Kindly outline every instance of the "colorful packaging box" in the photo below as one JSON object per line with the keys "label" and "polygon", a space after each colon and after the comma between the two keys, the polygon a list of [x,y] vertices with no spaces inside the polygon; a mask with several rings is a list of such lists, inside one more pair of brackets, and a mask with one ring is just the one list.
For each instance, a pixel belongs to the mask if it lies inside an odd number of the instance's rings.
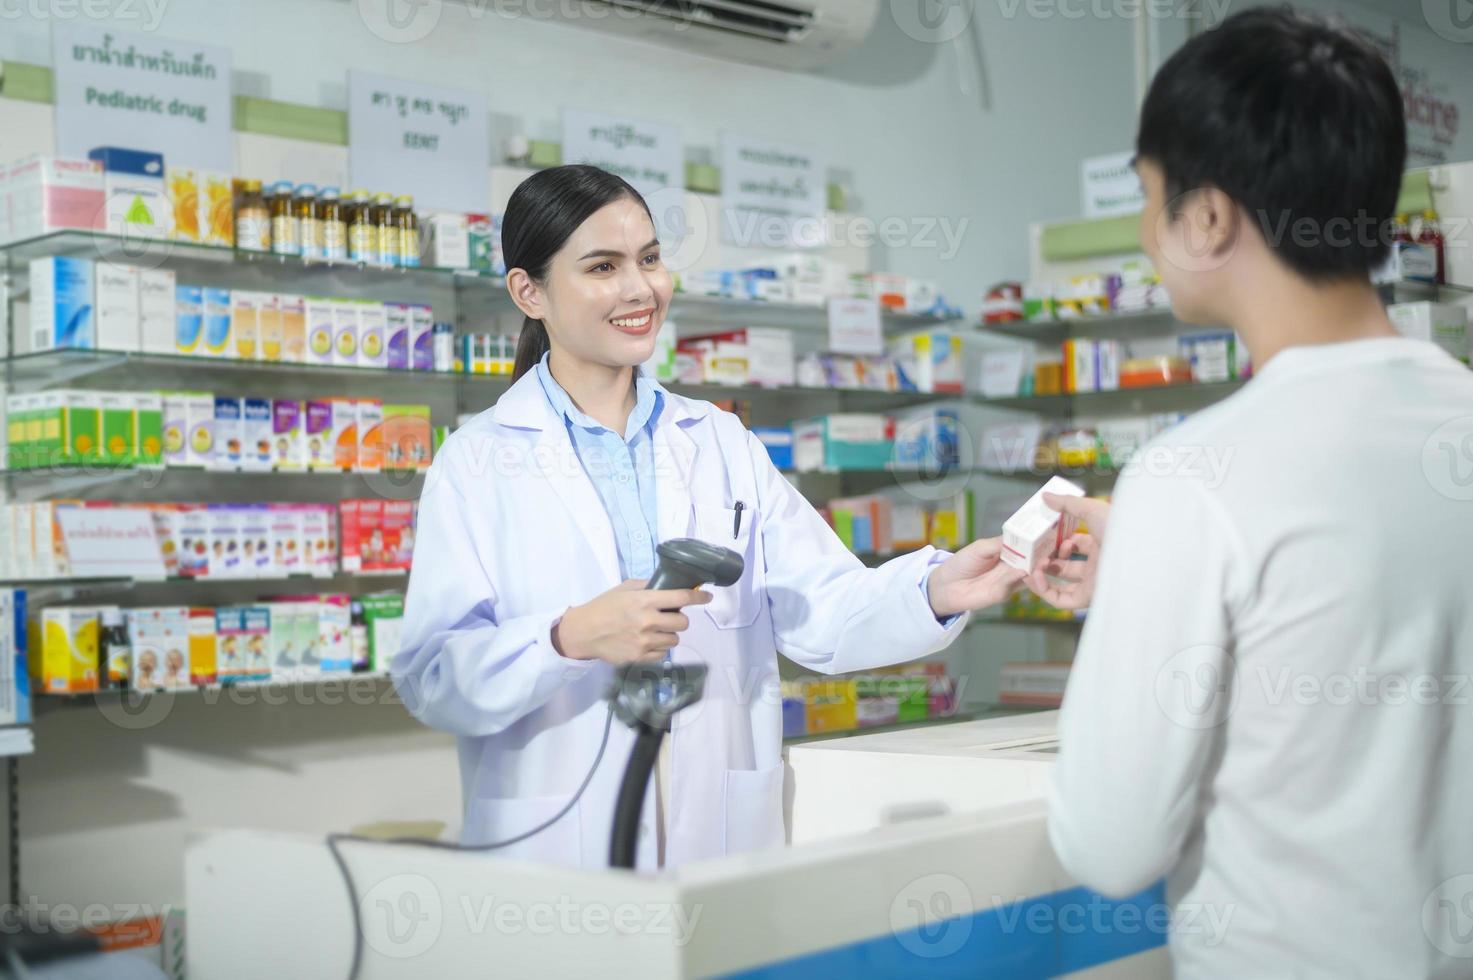
{"label": "colorful packaging box", "polygon": [[179,574],[186,578],[200,578],[209,575],[211,554],[210,517],[208,507],[196,504],[174,504],[175,514],[173,520],[179,537]]}
{"label": "colorful packaging box", "polygon": [[202,329],[201,342],[195,352],[208,356],[221,357],[235,356],[236,347],[232,333],[233,324],[231,294],[229,290],[205,287],[202,291]]}
{"label": "colorful packaging box", "polygon": [[0,241],[12,241],[42,236],[53,232],[74,229],[105,230],[105,197],[103,167],[97,161],[34,155],[12,163],[5,171],[5,190],[9,203],[9,227],[0,227]]}
{"label": "colorful packaging box", "polygon": [[186,689],[191,685],[189,619],[189,608],[169,606],[132,609],[127,612],[132,647],[132,689],[141,691]]}
{"label": "colorful packaging box", "polygon": [[202,239],[201,222],[203,211],[200,201],[200,190],[196,173],[191,169],[169,166],[165,170],[165,187],[171,214],[170,238],[181,241],[198,242]]}
{"label": "colorful packaging box", "polygon": [[333,453],[333,468],[342,472],[351,472],[357,466],[358,446],[357,407],[353,399],[342,398],[329,399],[332,415],[332,427],[329,438]]}
{"label": "colorful packaging box", "polygon": [[290,363],[301,363],[307,361],[307,331],[306,302],[304,297],[284,294],[275,297],[279,313],[281,340],[281,360]]}
{"label": "colorful packaging box", "polygon": [[134,464],[143,467],[155,467],[163,465],[163,403],[161,395],[155,391],[132,394],[133,411],[136,427],[134,439],[135,451]]}
{"label": "colorful packaging box", "polygon": [[271,578],[276,574],[271,533],[271,514],[267,503],[239,505],[239,533],[241,544],[241,576],[251,578]]}
{"label": "colorful packaging box", "polygon": [[318,648],[320,652],[320,666],[323,674],[351,672],[352,667],[352,654],[350,634],[351,620],[350,601],[347,595],[332,594],[323,596],[318,608]]}
{"label": "colorful packaging box", "polygon": [[334,512],[322,505],[301,505],[300,514],[303,544],[304,568],[308,573],[316,577],[330,577],[337,569],[336,524]]}
{"label": "colorful packaging box", "polygon": [[214,396],[207,392],[168,391],[160,393],[162,405],[162,433],[165,465],[172,467],[203,467],[212,459],[214,406]]}
{"label": "colorful packaging box", "polygon": [[268,653],[272,667],[271,678],[278,682],[295,680],[300,658],[296,645],[296,619],[295,604],[282,601],[271,601],[260,604],[269,612],[270,630],[268,642]]}
{"label": "colorful packaging box", "polygon": [[813,734],[852,730],[857,727],[857,699],[854,679],[814,679],[806,685],[806,733]]}
{"label": "colorful packaging box", "polygon": [[1001,559],[1005,564],[1031,573],[1050,555],[1056,552],[1063,542],[1073,535],[1077,521],[1050,508],[1043,501],[1044,492],[1062,496],[1084,496],[1083,489],[1060,477],[1053,477],[1003,524]]}
{"label": "colorful packaging box", "polygon": [[234,606],[223,606],[215,609],[216,633],[218,639],[217,676],[219,683],[237,683],[251,679],[248,661],[246,619],[246,607]]}
{"label": "colorful packaging box", "polygon": [[268,510],[271,545],[275,574],[280,578],[303,573],[302,521],[300,512],[295,506],[284,504],[270,504]]}
{"label": "colorful packaging box", "polygon": [[281,361],[283,344],[280,299],[277,294],[259,292],[254,294],[256,302],[256,325],[257,333],[256,358],[262,361],[277,362]]}
{"label": "colorful packaging box", "polygon": [[308,470],[329,471],[336,468],[333,421],[334,403],[328,400],[307,400],[304,404],[304,434],[306,463]]}
{"label": "colorful packaging box", "polygon": [[431,461],[431,413],[428,405],[383,405],[382,466],[384,470],[403,471],[423,471],[428,469]]}
{"label": "colorful packaging box", "polygon": [[409,344],[410,348],[410,366],[413,371],[430,371],[436,369],[434,353],[434,324],[432,307],[422,304],[413,304],[409,306],[410,324]]}
{"label": "colorful packaging box", "polygon": [[410,310],[406,304],[390,303],[384,305],[386,342],[385,365],[388,369],[399,370],[406,370],[411,367]]}
{"label": "colorful packaging box", "polygon": [[[383,524],[383,501],[378,499],[363,499],[358,501],[357,519],[358,549],[361,556],[361,569],[366,572],[377,572],[385,570]],[[347,539],[343,539],[345,548]]]}
{"label": "colorful packaging box", "polygon": [[306,443],[303,423],[302,402],[294,399],[278,399],[271,402],[272,426],[272,462],[276,470],[297,471],[305,469],[307,465]]}
{"label": "colorful packaging box", "polygon": [[271,622],[270,609],[262,604],[242,608],[242,642],[245,671],[251,681],[264,682],[272,678],[273,662],[271,652]]}
{"label": "colorful packaging box", "polygon": [[229,356],[245,360],[257,360],[260,353],[260,311],[262,294],[251,291],[236,290],[231,292],[231,334],[233,341]]}
{"label": "colorful packaging box", "polygon": [[234,220],[232,178],[228,173],[201,171],[196,174],[199,190],[201,243],[229,247],[234,244]]}
{"label": "colorful packaging box", "polygon": [[101,432],[101,450],[98,462],[111,466],[130,466],[135,463],[137,454],[137,417],[135,403],[131,394],[120,392],[102,392],[98,394]]}
{"label": "colorful packaging box", "polygon": [[97,608],[63,607],[49,607],[39,611],[32,620],[29,647],[32,652],[31,671],[39,692],[50,694],[90,692],[98,690],[98,669],[99,621]]}
{"label": "colorful packaging box", "polygon": [[214,401],[214,416],[212,426],[212,435],[215,447],[206,468],[220,471],[238,471],[242,464],[244,431],[241,399],[215,396]]}
{"label": "colorful packaging box", "polygon": [[382,471],[384,452],[384,407],[379,399],[356,399],[355,404],[357,415],[356,428],[358,440],[354,470],[363,473],[376,473]]}
{"label": "colorful packaging box", "polygon": [[340,300],[332,303],[332,313],[333,347],[331,363],[342,366],[357,366],[358,359],[359,303]]}
{"label": "colorful packaging box", "polygon": [[378,673],[387,673],[391,662],[401,644],[404,607],[404,596],[392,593],[366,595],[360,598],[368,647],[367,670]]}
{"label": "colorful packaging box", "polygon": [[336,325],[336,305],[332,300],[314,297],[307,297],[304,302],[304,308],[306,343],[304,358],[307,363],[326,365],[334,363],[334,341]]}
{"label": "colorful packaging box", "polygon": [[358,310],[357,364],[362,367],[381,369],[386,368],[386,312],[383,304],[371,301],[361,301],[357,304]]}
{"label": "colorful packaging box", "polygon": [[56,349],[95,349],[97,345],[93,264],[91,260],[72,257],[43,257],[29,262],[31,351],[38,352]]}
{"label": "colorful packaging box", "polygon": [[253,472],[266,472],[272,469],[274,453],[273,446],[273,405],[270,399],[248,398],[242,400],[242,439],[241,470]]}
{"label": "colorful packaging box", "polygon": [[218,652],[217,623],[215,610],[210,607],[191,607],[188,612],[188,643],[190,674],[192,682],[198,686],[218,683],[218,669],[217,664]]}
{"label": "colorful packaging box", "polygon": [[343,572],[358,572],[363,570],[362,540],[360,534],[360,512],[363,501],[356,499],[346,499],[339,502],[338,508],[341,546],[340,563]]}
{"label": "colorful packaging box", "polygon": [[172,353],[190,355],[204,353],[203,334],[203,302],[204,290],[197,286],[180,285],[175,288],[175,305],[174,332]]}
{"label": "colorful packaging box", "polygon": [[380,547],[382,568],[389,570],[407,570],[411,567],[414,545],[414,524],[416,512],[416,502],[407,500],[383,500],[381,508],[381,521],[382,543]]}
{"label": "colorful packaging box", "polygon": [[157,153],[117,147],[98,147],[89,152],[88,157],[103,166],[105,226],[108,233],[136,238],[165,238],[169,235],[172,216],[165,181],[163,157]]}
{"label": "colorful packaging box", "polygon": [[245,572],[242,563],[242,551],[240,529],[241,512],[238,504],[210,504],[205,507],[206,513],[209,553],[207,574],[209,578],[241,578]]}

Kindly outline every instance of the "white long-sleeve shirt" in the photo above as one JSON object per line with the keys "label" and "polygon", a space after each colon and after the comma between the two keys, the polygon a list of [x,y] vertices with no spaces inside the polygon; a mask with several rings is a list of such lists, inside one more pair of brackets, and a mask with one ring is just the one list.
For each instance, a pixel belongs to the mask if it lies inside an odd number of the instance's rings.
{"label": "white long-sleeve shirt", "polygon": [[1050,798],[1050,835],[1062,863],[1084,884],[1111,895],[1130,894],[1167,875],[1167,899],[1177,907],[1170,943],[1178,977],[1408,978],[1473,976],[1473,552],[1473,373],[1428,343],[1389,338],[1285,350],[1243,390],[1152,443],[1119,481],[1101,558],[1097,589],[1059,719],[1061,747]]}

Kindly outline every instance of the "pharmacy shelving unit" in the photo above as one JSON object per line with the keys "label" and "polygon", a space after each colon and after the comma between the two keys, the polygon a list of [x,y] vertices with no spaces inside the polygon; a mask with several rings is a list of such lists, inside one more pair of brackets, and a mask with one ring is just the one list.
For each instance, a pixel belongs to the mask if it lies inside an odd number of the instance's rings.
{"label": "pharmacy shelving unit", "polygon": [[[459,416],[488,408],[510,384],[506,376],[384,370],[341,365],[280,363],[132,351],[64,350],[30,353],[22,342],[28,328],[30,260],[56,256],[82,257],[96,262],[172,270],[181,285],[432,305],[435,320],[456,324],[458,332],[514,333],[521,322],[499,277],[441,268],[389,269],[353,263],[328,264],[199,244],[122,237],[87,231],[57,232],[0,246],[0,297],[6,317],[3,380],[5,395],[65,387],[117,391],[206,390],[234,396],[274,398],[377,397],[389,402],[430,405],[432,425],[453,426]],[[250,472],[137,468],[59,467],[46,470],[0,470],[4,500],[93,499],[123,502],[166,501],[230,502],[269,501],[327,503],[361,495],[416,500],[424,484],[422,475]],[[63,602],[130,605],[239,603],[288,590],[362,592],[404,587],[404,577],[339,572],[330,578],[137,580],[128,578],[47,579],[2,583],[27,587],[34,605]],[[740,399],[748,404],[752,425],[785,424],[793,419],[828,412],[894,410],[939,397],[915,393],[674,385],[672,389],[706,399]],[[828,332],[825,308],[676,294],[671,313],[683,332],[724,330],[742,326],[790,327],[799,351],[822,348]],[[816,501],[895,483],[896,475],[880,471],[854,474],[793,474],[793,481]],[[18,898],[17,769],[12,758],[8,768],[10,897]],[[883,325],[887,334],[953,323],[943,318],[886,314]],[[34,708],[48,713],[104,695],[34,698]]]}

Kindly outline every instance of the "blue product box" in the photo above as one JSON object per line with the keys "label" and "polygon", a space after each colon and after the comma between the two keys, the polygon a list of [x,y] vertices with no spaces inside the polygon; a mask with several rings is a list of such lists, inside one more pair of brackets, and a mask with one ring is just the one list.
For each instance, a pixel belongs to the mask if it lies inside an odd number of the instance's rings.
{"label": "blue product box", "polygon": [[793,439],[792,430],[787,427],[755,427],[750,430],[765,447],[775,468],[786,471],[793,469]]}
{"label": "blue product box", "polygon": [[161,154],[120,147],[97,147],[88,152],[88,158],[101,163],[105,172],[131,174],[139,176],[162,179],[164,175],[164,161]]}
{"label": "blue product box", "polygon": [[782,700],[783,738],[789,738],[803,736],[806,732],[806,710],[805,701],[801,696],[795,697],[785,695]]}
{"label": "blue product box", "polygon": [[92,349],[96,347],[96,322],[94,296],[94,268],[91,260],[71,257],[45,257],[32,260],[29,265],[29,280],[31,292],[31,306],[32,350],[37,352],[61,348]]}
{"label": "blue product box", "polygon": [[11,603],[13,610],[13,624],[15,703],[15,724],[31,724],[30,683],[27,642],[27,592],[23,589],[11,590]]}
{"label": "blue product box", "polygon": [[948,472],[960,465],[960,424],[958,415],[954,409],[937,408],[905,419],[897,427],[894,456],[896,469],[919,470],[932,474]]}
{"label": "blue product box", "polygon": [[212,356],[230,356],[232,303],[229,289],[204,288],[202,292],[202,325],[201,342],[196,352]]}
{"label": "blue product box", "polygon": [[196,286],[177,286],[176,291],[176,311],[175,354],[191,354],[202,353],[203,317],[203,288]]}

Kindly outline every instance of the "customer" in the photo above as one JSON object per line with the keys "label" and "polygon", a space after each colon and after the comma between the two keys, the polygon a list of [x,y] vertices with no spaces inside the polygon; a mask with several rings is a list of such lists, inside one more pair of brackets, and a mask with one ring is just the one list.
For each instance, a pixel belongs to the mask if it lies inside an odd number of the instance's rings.
{"label": "customer", "polygon": [[1143,107],[1136,162],[1148,196],[1140,234],[1184,322],[1230,326],[1246,341],[1258,375],[1239,393],[1153,443],[1151,468],[1120,480],[1113,508],[1058,499],[1054,505],[1087,517],[1093,536],[1070,582],[1033,581],[1043,595],[1069,607],[1088,603],[1098,559],[1098,586],[1064,700],[1049,830],[1059,859],[1082,883],[1114,896],[1136,893],[1164,876],[1176,911],[1170,943],[1177,977],[1470,977],[1473,951],[1473,874],[1473,713],[1467,681],[1473,670],[1473,491],[1473,374],[1434,345],[1397,337],[1368,277],[1385,258],[1407,147],[1401,100],[1392,72],[1368,42],[1323,21],[1285,10],[1253,10],[1186,44],[1158,73]]}

